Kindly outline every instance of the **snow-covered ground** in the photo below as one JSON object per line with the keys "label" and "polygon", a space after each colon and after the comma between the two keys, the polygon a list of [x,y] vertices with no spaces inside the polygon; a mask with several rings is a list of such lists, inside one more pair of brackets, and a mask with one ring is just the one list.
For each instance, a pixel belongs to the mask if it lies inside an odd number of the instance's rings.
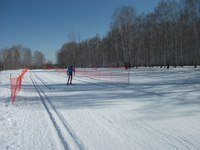
{"label": "snow-covered ground", "polygon": [[130,150],[137,149],[142,150],[189,149],[200,150],[200,68],[195,69],[188,67],[183,68],[169,69],[170,70],[155,68],[150,70],[145,68],[134,69],[130,71],[130,84],[111,84],[82,76],[76,75],[73,81],[74,85],[66,86],[66,77],[64,74],[52,71],[40,70],[29,70],[24,78],[22,88],[15,101],[14,106],[10,102],[10,74],[15,77],[22,70],[10,71],[4,71],[0,73],[0,150],[10,149],[19,150],[50,150],[73,149],[104,150]]}

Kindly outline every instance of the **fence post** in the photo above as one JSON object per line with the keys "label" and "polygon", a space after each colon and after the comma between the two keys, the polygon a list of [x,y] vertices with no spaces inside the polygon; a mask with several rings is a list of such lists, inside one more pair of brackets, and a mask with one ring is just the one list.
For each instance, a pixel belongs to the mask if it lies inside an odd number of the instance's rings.
{"label": "fence post", "polygon": [[11,77],[11,73],[10,75],[10,79],[11,91],[11,98],[10,98],[13,105],[13,87],[11,79],[12,81]]}

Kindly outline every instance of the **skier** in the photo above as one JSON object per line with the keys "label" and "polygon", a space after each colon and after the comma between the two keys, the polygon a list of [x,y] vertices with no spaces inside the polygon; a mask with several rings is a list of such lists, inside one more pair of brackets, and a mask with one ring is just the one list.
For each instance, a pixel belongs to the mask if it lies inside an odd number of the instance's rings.
{"label": "skier", "polygon": [[72,66],[68,68],[67,72],[68,80],[67,85],[70,84],[72,84],[72,80],[73,74],[73,72],[75,76],[75,68],[74,70],[73,66]]}

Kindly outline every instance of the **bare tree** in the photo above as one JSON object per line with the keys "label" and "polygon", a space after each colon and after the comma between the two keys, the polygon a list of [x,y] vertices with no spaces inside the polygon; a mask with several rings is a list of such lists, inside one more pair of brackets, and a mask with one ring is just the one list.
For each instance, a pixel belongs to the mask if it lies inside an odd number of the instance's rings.
{"label": "bare tree", "polygon": [[22,54],[23,60],[22,58],[22,63],[23,67],[29,67],[30,68],[31,67],[32,57],[32,53],[30,49],[28,48],[24,48]]}
{"label": "bare tree", "polygon": [[45,63],[45,58],[44,54],[38,51],[35,51],[33,54],[33,66],[36,68],[43,68]]}
{"label": "bare tree", "polygon": [[121,44],[124,56],[124,61],[125,65],[130,65],[131,45],[131,43],[134,38],[132,35],[134,28],[134,20],[136,17],[135,9],[133,7],[129,6],[122,6],[124,7],[117,8],[113,14],[113,20],[111,24],[111,29],[118,29],[118,30],[120,37],[120,44]]}

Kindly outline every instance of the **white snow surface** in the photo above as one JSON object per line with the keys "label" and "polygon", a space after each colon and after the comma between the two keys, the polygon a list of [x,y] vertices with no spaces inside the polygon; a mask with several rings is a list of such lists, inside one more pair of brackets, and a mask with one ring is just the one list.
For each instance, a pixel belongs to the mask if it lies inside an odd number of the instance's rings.
{"label": "white snow surface", "polygon": [[73,80],[73,85],[66,85],[67,79],[67,75],[50,70],[29,70],[25,76],[22,84],[22,88],[15,100],[13,106],[10,101],[10,73],[12,77],[19,75],[22,70],[4,71],[0,72],[0,150],[51,150],[74,149],[99,150],[158,150],[185,149],[200,150],[200,68],[185,67],[183,68],[164,69],[156,68],[151,69],[145,68],[132,69],[130,72],[130,84],[112,83],[95,80],[80,75],[76,75]]}

